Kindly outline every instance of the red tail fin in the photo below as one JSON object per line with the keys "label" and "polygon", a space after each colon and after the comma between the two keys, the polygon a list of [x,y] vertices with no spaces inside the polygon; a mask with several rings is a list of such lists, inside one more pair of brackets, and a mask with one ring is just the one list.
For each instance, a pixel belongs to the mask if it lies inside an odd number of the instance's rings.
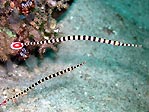
{"label": "red tail fin", "polygon": [[0,102],[0,106],[6,105],[7,101],[5,99],[1,104]]}

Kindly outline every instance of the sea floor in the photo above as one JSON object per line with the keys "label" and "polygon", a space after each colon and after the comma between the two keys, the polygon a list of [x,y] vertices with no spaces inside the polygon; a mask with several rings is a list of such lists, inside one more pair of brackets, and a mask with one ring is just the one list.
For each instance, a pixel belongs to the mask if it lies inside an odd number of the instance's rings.
{"label": "sea floor", "polygon": [[[55,53],[48,51],[43,59],[39,60],[33,56],[26,63],[27,66],[19,66],[14,64],[13,74],[7,75],[4,66],[0,66],[0,101],[2,101],[5,93],[3,88],[13,88],[17,91],[22,90],[39,79],[50,74],[73,65],[86,61],[85,65],[65,75],[55,78],[44,83],[39,86],[34,90],[30,92],[25,96],[18,99],[16,103],[9,102],[6,106],[0,107],[0,112],[149,112],[149,44],[148,31],[137,26],[128,21],[101,1],[93,0],[76,0],[75,2],[59,22],[60,31],[64,33],[63,35],[90,35],[110,39],[117,40],[128,43],[142,44],[144,48],[122,47],[116,47],[109,45],[85,41],[74,41],[64,42],[59,45],[59,51]],[[14,90],[9,92],[13,94]]]}

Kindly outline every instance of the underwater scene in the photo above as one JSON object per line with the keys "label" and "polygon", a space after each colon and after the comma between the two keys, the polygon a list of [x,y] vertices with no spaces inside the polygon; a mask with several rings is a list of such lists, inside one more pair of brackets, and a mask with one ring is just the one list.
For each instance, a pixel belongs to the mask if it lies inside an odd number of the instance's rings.
{"label": "underwater scene", "polygon": [[0,82],[0,112],[149,112],[149,28],[149,0],[68,0],[0,0]]}

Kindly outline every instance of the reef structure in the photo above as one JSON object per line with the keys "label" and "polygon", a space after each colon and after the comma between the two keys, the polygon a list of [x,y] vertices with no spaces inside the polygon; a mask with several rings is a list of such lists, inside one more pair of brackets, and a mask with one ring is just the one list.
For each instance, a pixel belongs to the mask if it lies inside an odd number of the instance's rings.
{"label": "reef structure", "polygon": [[[12,32],[13,36],[13,40],[5,31],[1,31],[1,35],[5,35],[0,39],[3,41],[7,40],[10,43],[5,45],[1,43],[0,44],[6,50],[0,49],[0,53],[2,54],[0,57],[0,61],[4,62],[8,60],[13,56],[20,60],[25,60],[30,57],[30,55],[36,52],[38,53],[41,58],[42,56],[48,47],[54,51],[58,50],[56,46],[56,44],[49,44],[39,45],[32,47],[25,47],[24,45],[23,49],[14,51],[10,50],[10,44],[13,42],[21,42],[21,43],[33,41],[40,41],[42,40],[54,38],[59,36],[59,28],[58,28],[56,19],[67,10],[69,6],[73,1],[74,0],[4,0],[6,1],[2,0],[0,2],[0,19],[1,21],[0,26],[2,30],[4,28]],[[5,51],[8,51],[7,54]]]}

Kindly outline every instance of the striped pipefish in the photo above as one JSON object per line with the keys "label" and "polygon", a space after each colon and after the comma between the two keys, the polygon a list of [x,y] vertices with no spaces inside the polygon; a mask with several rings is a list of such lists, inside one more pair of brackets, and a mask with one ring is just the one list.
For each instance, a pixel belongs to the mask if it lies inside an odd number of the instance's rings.
{"label": "striped pipefish", "polygon": [[51,39],[49,40],[45,40],[41,41],[33,42],[24,43],[24,45],[28,46],[29,45],[33,45],[44,44],[48,44],[52,43],[52,44],[66,41],[75,40],[86,40],[96,42],[102,43],[109,44],[116,46],[123,46],[138,47],[142,47],[142,45],[131,44],[127,43],[123,43],[119,41],[105,39],[103,38],[98,38],[93,36],[81,35],[74,35],[72,36],[66,36],[58,38]]}
{"label": "striped pipefish", "polygon": [[[32,46],[37,45],[48,44],[52,44],[66,41],[75,40],[84,40],[89,41],[102,43],[106,44],[110,44],[114,46],[121,46],[136,47],[142,47],[142,45],[133,44],[125,43],[119,41],[104,39],[105,38],[100,38],[92,36],[82,35],[75,35],[71,36],[67,36],[56,38],[51,39],[49,40],[45,40],[33,42],[21,43],[18,44],[22,44],[24,46]],[[12,45],[13,44],[15,43],[13,43],[10,45],[11,48],[15,50],[14,46],[13,48]],[[22,48],[21,46],[20,49]]]}
{"label": "striped pipefish", "polygon": [[81,63],[74,66],[69,67],[63,70],[60,70],[60,71],[53,74],[50,74],[50,75],[43,78],[34,83],[33,84],[22,91],[9,98],[5,98],[7,99],[3,100],[2,104],[1,102],[0,105],[1,106],[8,104],[6,103],[12,100],[13,101],[17,98],[26,94],[28,94],[26,93],[33,89],[37,86],[46,81],[56,77],[62,75],[71,71],[74,70],[74,69],[84,65],[86,63],[84,62]]}

